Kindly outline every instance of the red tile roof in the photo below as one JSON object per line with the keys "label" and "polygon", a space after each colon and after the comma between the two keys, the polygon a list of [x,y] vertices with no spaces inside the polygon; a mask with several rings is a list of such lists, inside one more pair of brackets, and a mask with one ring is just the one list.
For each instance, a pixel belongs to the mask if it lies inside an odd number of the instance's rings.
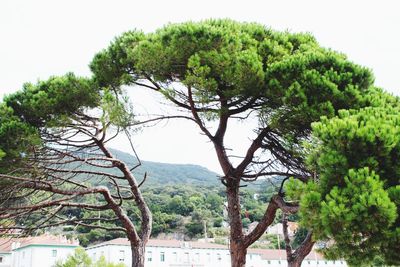
{"label": "red tile roof", "polygon": [[12,244],[14,239],[10,238],[0,238],[0,253],[10,253],[11,251]]}
{"label": "red tile roof", "polygon": [[248,253],[256,254],[260,254],[262,259],[269,260],[280,260],[278,259],[285,260],[286,258],[286,252],[285,250],[269,249],[248,249]]}
{"label": "red tile roof", "polygon": [[[248,249],[248,253],[260,254],[262,258],[262,259],[269,260],[278,260],[276,259],[286,260],[286,251],[284,250],[270,249]],[[306,256],[305,260],[322,260],[324,259],[322,255],[314,251],[312,251]]]}
{"label": "red tile roof", "polygon": [[76,240],[69,240],[62,236],[57,236],[45,234],[45,235],[31,237],[17,238],[0,238],[0,252],[10,252],[13,248],[12,244],[14,243],[19,245],[14,245],[14,248],[20,248],[25,247],[31,245],[50,245],[75,246],[79,246],[79,242]]}
{"label": "red tile roof", "polygon": [[[221,245],[213,243],[197,242],[199,241],[193,242],[189,242],[177,240],[169,240],[153,239],[149,239],[149,240],[146,246],[157,247],[174,247],[178,248],[183,247],[198,248],[203,249],[207,248],[218,249],[226,249],[229,248],[225,245]],[[125,245],[129,246],[130,244],[128,239],[124,238],[118,238],[111,240],[99,244],[96,246],[105,245]]]}

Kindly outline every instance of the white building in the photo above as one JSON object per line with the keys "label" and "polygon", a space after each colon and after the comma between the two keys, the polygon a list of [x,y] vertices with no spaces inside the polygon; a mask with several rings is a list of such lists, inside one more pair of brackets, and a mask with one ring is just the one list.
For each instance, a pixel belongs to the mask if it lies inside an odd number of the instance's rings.
{"label": "white building", "polygon": [[0,263],[0,267],[53,267],[57,261],[63,261],[70,255],[74,253],[74,251],[79,245],[78,241],[74,240],[68,240],[64,237],[60,236],[44,235],[41,236],[11,239],[9,238],[4,238],[0,239],[0,257],[4,257]]}
{"label": "white building", "polygon": [[[145,262],[145,267],[161,267],[165,266],[172,267],[230,267],[230,254],[227,246],[212,243],[196,242],[186,242],[175,240],[149,240],[146,247]],[[114,263],[123,263],[127,266],[131,266],[131,255],[130,244],[128,240],[123,238],[119,238],[88,247],[86,250],[89,256],[95,261],[99,259],[99,257],[104,256],[106,261]],[[259,249],[249,249],[247,255],[246,266],[250,267],[283,266],[287,266],[286,259],[286,252],[283,250]],[[322,256],[313,251],[303,262],[303,266],[308,267],[316,266],[333,267],[343,267],[348,265],[343,261],[328,261],[323,259]]]}
{"label": "white building", "polygon": [[[283,231],[283,227],[282,223],[277,223],[277,224],[269,226],[267,229],[266,233],[272,235],[278,235],[282,237],[284,236]],[[294,236],[299,227],[297,222],[288,222],[288,232],[289,236]]]}
{"label": "white building", "polygon": [[[229,265],[229,252],[225,246],[216,244],[197,242],[184,242],[176,240],[149,240],[146,247],[145,260],[146,267],[175,266],[183,267],[184,266],[196,267],[205,266],[213,266],[209,264],[219,262],[223,265],[218,265],[221,267]],[[129,240],[122,238],[118,238],[94,246],[88,247],[86,250],[89,256],[95,261],[99,259],[99,257],[104,256],[106,261],[116,263],[124,262],[127,266],[131,266],[131,252]]]}
{"label": "white building", "polygon": [[12,258],[11,250],[12,242],[10,239],[0,239],[0,267],[9,267],[11,266]]}

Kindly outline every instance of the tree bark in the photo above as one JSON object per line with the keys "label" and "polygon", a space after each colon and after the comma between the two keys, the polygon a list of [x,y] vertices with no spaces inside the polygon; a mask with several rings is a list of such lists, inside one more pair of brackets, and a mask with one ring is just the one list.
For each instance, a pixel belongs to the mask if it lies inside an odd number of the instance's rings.
{"label": "tree bark", "polygon": [[288,261],[288,267],[300,267],[302,263],[302,260],[295,260],[291,261]]}
{"label": "tree bark", "polygon": [[239,187],[239,182],[232,177],[228,182],[227,191],[228,209],[228,213],[230,224],[230,242],[231,264],[232,267],[240,267],[245,266],[246,262],[247,247],[245,246],[244,241],[243,227],[241,217],[240,210]]}
{"label": "tree bark", "polygon": [[312,239],[312,233],[313,232],[309,231],[305,239],[299,247],[294,252],[289,255],[287,255],[288,267],[300,267],[304,259],[311,251],[315,242]]}
{"label": "tree bark", "polygon": [[246,266],[246,262],[247,248],[243,247],[244,246],[237,242],[233,243],[231,241],[230,245],[231,261],[231,267],[242,267]]}
{"label": "tree bark", "polygon": [[132,267],[144,267],[145,257],[145,243],[144,243],[140,241],[139,242],[138,244],[131,242],[131,246],[132,262]]}

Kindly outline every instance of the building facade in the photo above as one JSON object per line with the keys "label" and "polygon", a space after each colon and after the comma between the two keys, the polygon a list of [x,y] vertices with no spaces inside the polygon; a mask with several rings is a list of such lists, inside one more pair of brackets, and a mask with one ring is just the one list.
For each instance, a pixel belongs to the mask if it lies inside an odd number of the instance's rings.
{"label": "building facade", "polygon": [[[186,242],[175,240],[158,240],[150,239],[146,246],[145,261],[145,267],[230,267],[230,254],[227,246],[212,243],[200,242]],[[95,261],[104,256],[106,261],[114,263],[123,263],[127,266],[131,266],[131,254],[130,245],[127,239],[122,238],[118,238],[89,247],[86,250],[89,256]],[[246,265],[247,267],[287,266],[286,257],[286,252],[283,250],[261,249],[249,249],[247,254]],[[302,266],[309,267],[320,266],[329,267],[344,267],[348,265],[343,261],[330,261],[323,259],[321,255],[313,251],[305,259]]]}
{"label": "building facade", "polygon": [[52,267],[59,261],[63,261],[70,255],[74,253],[74,251],[79,245],[78,241],[74,240],[68,240],[62,236],[43,235],[41,236],[22,238],[4,238],[0,239],[0,259],[3,257],[0,261],[0,267]]}
{"label": "building facade", "polygon": [[0,267],[11,267],[12,257],[11,249],[12,245],[12,242],[9,240],[4,239],[0,239]]}

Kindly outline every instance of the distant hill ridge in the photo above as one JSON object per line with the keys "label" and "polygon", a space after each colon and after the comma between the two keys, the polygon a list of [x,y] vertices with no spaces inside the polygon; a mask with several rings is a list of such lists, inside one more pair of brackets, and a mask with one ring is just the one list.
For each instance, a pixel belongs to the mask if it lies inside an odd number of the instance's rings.
{"label": "distant hill ridge", "polygon": [[[182,164],[164,163],[141,160],[142,165],[135,169],[133,172],[139,182],[144,176],[145,172],[147,172],[147,179],[144,185],[158,185],[181,184],[187,184],[209,186],[220,185],[217,173],[213,172],[202,166],[191,164]],[[137,162],[136,158],[130,154],[116,149],[110,149],[114,156],[130,166],[134,166]]]}

